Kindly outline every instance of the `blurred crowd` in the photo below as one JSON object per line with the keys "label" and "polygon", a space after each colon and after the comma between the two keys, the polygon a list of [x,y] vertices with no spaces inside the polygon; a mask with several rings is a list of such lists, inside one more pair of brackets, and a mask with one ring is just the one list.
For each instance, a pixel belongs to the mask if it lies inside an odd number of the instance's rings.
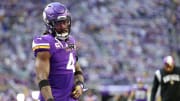
{"label": "blurred crowd", "polygon": [[[42,11],[46,4],[53,1],[59,1],[67,5],[70,10],[72,17],[72,25],[71,34],[75,36],[77,40],[79,59],[79,61],[84,71],[85,79],[88,87],[96,87],[96,85],[130,85],[134,83],[137,77],[143,77],[146,83],[151,84],[154,71],[162,66],[162,58],[166,55],[173,55],[179,62],[180,52],[180,44],[179,46],[180,38],[180,0],[1,0],[0,7],[0,93],[2,101],[14,101],[13,99],[16,95],[17,92],[27,92],[27,90],[38,90],[35,78],[34,57],[31,49],[31,45],[33,37],[42,34],[45,30],[45,26],[42,19]],[[2,96],[8,94],[9,96],[4,97]]]}

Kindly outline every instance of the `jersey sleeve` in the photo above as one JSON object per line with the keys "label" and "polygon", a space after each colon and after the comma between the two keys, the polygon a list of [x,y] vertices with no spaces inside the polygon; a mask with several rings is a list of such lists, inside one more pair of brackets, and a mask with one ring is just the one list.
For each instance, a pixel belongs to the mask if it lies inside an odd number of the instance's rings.
{"label": "jersey sleeve", "polygon": [[38,52],[45,51],[50,51],[50,45],[49,41],[42,37],[37,37],[36,39],[35,37],[32,43],[32,51],[34,52],[34,56],[36,56]]}
{"label": "jersey sleeve", "polygon": [[77,43],[74,37],[70,35],[69,38],[69,39],[71,43],[70,46],[71,44],[74,50],[75,58],[77,62],[78,60],[78,56],[77,47]]}

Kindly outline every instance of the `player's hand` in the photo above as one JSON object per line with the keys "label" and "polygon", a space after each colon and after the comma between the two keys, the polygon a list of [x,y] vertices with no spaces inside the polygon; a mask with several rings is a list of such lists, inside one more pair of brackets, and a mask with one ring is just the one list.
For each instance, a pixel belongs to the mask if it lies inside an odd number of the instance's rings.
{"label": "player's hand", "polygon": [[83,88],[79,85],[76,85],[72,93],[72,97],[76,99],[77,99],[81,96],[83,92]]}

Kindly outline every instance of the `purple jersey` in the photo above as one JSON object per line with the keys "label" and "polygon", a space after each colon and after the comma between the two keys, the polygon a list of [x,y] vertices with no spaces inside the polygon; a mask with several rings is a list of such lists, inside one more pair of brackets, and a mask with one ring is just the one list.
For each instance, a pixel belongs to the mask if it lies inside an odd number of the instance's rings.
{"label": "purple jersey", "polygon": [[141,88],[136,88],[135,91],[135,101],[147,101],[147,88],[143,87],[139,87]]}
{"label": "purple jersey", "polygon": [[[38,52],[45,51],[49,51],[50,55],[51,53],[50,64],[50,71],[48,79],[51,87],[52,89],[52,93],[54,97],[55,101],[77,101],[70,97],[74,84],[74,77],[76,58],[76,53],[75,40],[71,35],[66,41],[55,39],[52,35],[48,34],[40,37],[34,38],[32,46],[33,52],[34,50],[34,55],[36,56]],[[41,101],[44,101],[43,97],[41,95],[40,97]]]}

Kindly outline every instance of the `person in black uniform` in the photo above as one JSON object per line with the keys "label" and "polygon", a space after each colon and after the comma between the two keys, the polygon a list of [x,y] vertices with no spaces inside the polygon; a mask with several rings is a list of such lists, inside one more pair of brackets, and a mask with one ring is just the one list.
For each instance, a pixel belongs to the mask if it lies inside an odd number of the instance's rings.
{"label": "person in black uniform", "polygon": [[160,94],[162,101],[180,101],[180,68],[176,66],[175,65],[174,60],[172,56],[166,56],[163,61],[164,68],[163,66],[163,68],[156,71],[155,74],[153,84],[152,86],[151,97],[150,96],[151,100],[149,101],[157,101],[155,100],[156,98],[156,94],[159,86],[161,87],[160,92]]}

